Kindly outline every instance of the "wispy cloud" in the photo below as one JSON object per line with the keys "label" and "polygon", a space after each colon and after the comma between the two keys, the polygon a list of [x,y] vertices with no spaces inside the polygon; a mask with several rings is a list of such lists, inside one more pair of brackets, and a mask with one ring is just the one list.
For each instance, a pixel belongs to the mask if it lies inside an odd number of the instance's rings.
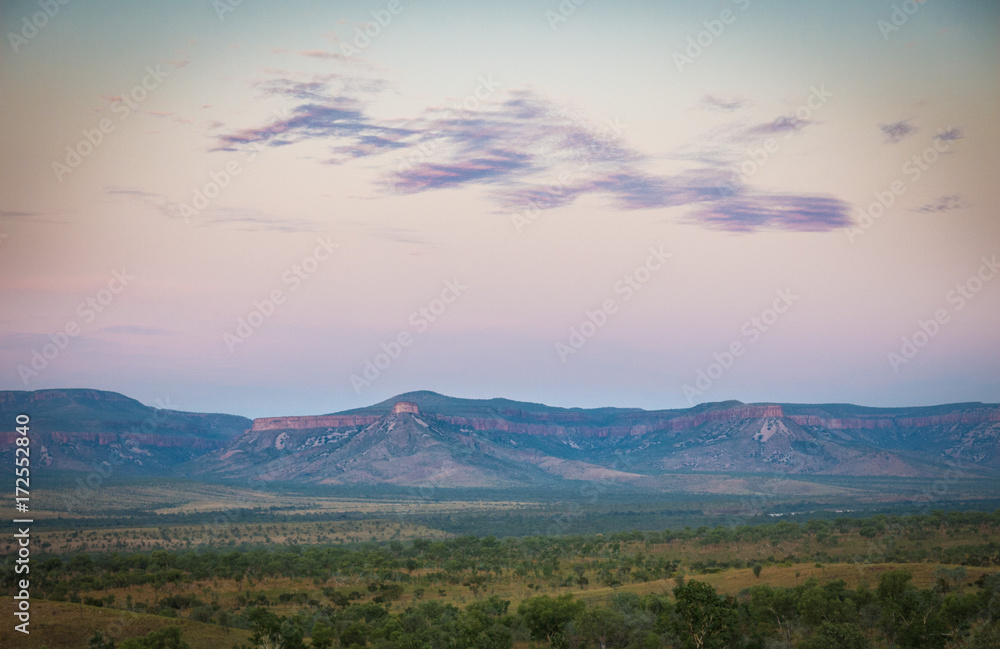
{"label": "wispy cloud", "polygon": [[970,207],[971,203],[962,195],[957,193],[939,197],[928,203],[918,208],[915,208],[914,211],[925,213],[938,213],[951,211]]}
{"label": "wispy cloud", "polygon": [[[232,229],[251,231],[303,232],[313,232],[321,230],[319,224],[314,221],[280,215],[253,208],[212,204],[206,208],[197,216],[188,219],[189,223],[196,226],[228,226]],[[111,187],[105,189],[105,193],[111,196],[124,198],[138,203],[159,213],[169,219],[183,220],[179,203],[162,194],[133,188]]]}
{"label": "wispy cloud", "polygon": [[290,110],[287,116],[273,120],[262,126],[241,129],[218,135],[212,151],[235,150],[241,146],[251,145],[282,146],[312,139],[340,139],[348,142],[332,149],[333,155],[325,162],[340,163],[353,158],[376,154],[402,145],[397,142],[411,133],[406,130],[377,124],[365,114],[365,96],[381,93],[388,86],[384,80],[362,78],[336,74],[327,74],[307,81],[281,77],[260,82],[256,85],[264,96],[277,96],[304,102]]}
{"label": "wispy cloud", "polygon": [[746,129],[743,134],[748,138],[765,137],[776,135],[789,135],[798,132],[814,122],[804,119],[793,116],[779,116],[776,120],[755,125]]}
{"label": "wispy cloud", "polygon": [[849,212],[851,205],[838,199],[825,196],[790,195],[757,193],[740,195],[716,201],[696,210],[692,216],[695,221],[714,228],[735,232],[750,232],[761,229],[773,229],[795,231],[826,231],[850,226]]}
{"label": "wispy cloud", "polygon": [[247,231],[258,231],[263,230],[289,233],[300,232],[315,232],[320,230],[320,224],[310,220],[289,217],[253,208],[236,206],[234,207],[219,207],[207,211],[192,221],[200,220],[209,225],[228,225],[235,229]]}
{"label": "wispy cloud", "polygon": [[171,332],[166,328],[138,325],[117,325],[115,326],[109,326],[99,329],[100,332],[121,335],[130,335],[153,336],[164,335]]}
{"label": "wispy cloud", "polygon": [[15,220],[31,219],[42,215],[38,212],[29,211],[0,210],[0,218]]}
{"label": "wispy cloud", "polygon": [[351,61],[351,58],[339,53],[320,50],[308,50],[298,53],[302,56],[309,58],[338,61],[336,62],[347,62]]}
{"label": "wispy cloud", "polygon": [[901,121],[878,125],[884,135],[887,143],[895,144],[912,135],[919,130],[916,126],[910,124],[910,120],[903,120]]}
{"label": "wispy cloud", "polygon": [[729,112],[735,111],[747,106],[749,102],[743,99],[735,97],[722,97],[710,94],[702,97],[698,105],[704,108],[724,111]]}
{"label": "wispy cloud", "polygon": [[0,219],[11,221],[31,221],[37,223],[60,224],[65,224],[69,222],[67,221],[53,218],[50,214],[34,211],[8,210],[0,210]]}
{"label": "wispy cloud", "polygon": [[948,129],[940,132],[935,136],[937,140],[946,141],[952,141],[962,139],[964,136],[963,132],[958,128],[952,127]]}
{"label": "wispy cloud", "polygon": [[[410,194],[480,185],[507,211],[564,207],[589,194],[607,196],[619,210],[693,206],[695,223],[743,232],[761,229],[824,230],[847,226],[847,205],[836,198],[748,192],[746,188],[735,184],[720,165],[702,161],[674,174],[651,173],[652,157],[628,145],[622,134],[594,127],[529,90],[511,90],[494,102],[483,101],[478,110],[431,107],[416,116],[391,120],[372,117],[368,110],[369,97],[382,91],[386,85],[332,74],[306,80],[279,77],[257,84],[264,94],[278,95],[300,102],[286,117],[261,126],[232,130],[216,137],[216,148],[228,150],[253,145],[283,146],[306,141],[329,142],[329,157],[323,161],[333,165],[407,149],[421,153],[383,175],[383,186],[391,193]],[[780,134],[791,136],[814,122],[791,116],[781,116],[767,123],[730,126],[719,146],[733,151],[750,139]],[[743,106],[742,101],[708,96],[702,102],[726,112]]]}

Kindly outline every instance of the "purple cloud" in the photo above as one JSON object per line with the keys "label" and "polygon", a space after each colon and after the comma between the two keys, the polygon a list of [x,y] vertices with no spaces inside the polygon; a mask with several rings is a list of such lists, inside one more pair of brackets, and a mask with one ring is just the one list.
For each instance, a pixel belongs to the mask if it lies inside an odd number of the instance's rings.
{"label": "purple cloud", "polygon": [[849,213],[850,207],[848,203],[832,197],[819,196],[757,193],[740,195],[734,197],[712,202],[696,210],[692,216],[696,222],[713,228],[736,232],[750,232],[762,229],[770,229],[794,231],[826,231],[850,226]]}
{"label": "purple cloud", "polygon": [[[652,160],[626,144],[616,121],[598,127],[574,116],[528,90],[513,90],[496,102],[482,101],[478,109],[432,107],[409,119],[390,120],[374,118],[367,113],[363,93],[380,91],[378,84],[360,84],[330,75],[306,81],[281,78],[259,84],[263,91],[302,102],[287,115],[262,126],[240,130],[217,137],[219,150],[263,143],[273,147],[305,141],[331,140],[331,157],[325,162],[337,164],[400,150],[397,167],[382,178],[389,192],[409,194],[477,185],[490,188],[490,195],[509,211],[566,207],[584,195],[605,195],[621,210],[693,206],[695,223],[743,232],[767,228],[801,231],[827,230],[848,225],[846,203],[830,197],[751,193],[720,165],[695,160],[693,168],[672,174],[653,174],[642,169]],[[785,115],[769,123],[729,129],[728,147],[747,138],[798,132],[812,122]],[[724,110],[736,110],[736,101],[708,97],[704,101]]]}
{"label": "purple cloud", "polygon": [[799,131],[814,122],[806,120],[793,116],[781,116],[772,121],[761,124],[759,124],[748,129],[744,133],[746,137],[763,137],[781,134],[789,135]]}
{"label": "purple cloud", "polygon": [[914,210],[915,211],[925,213],[940,213],[970,207],[971,203],[961,194],[951,194],[936,198],[936,199]]}
{"label": "purple cloud", "polygon": [[415,193],[428,190],[454,187],[472,182],[486,183],[516,174],[530,165],[530,157],[522,153],[500,150],[492,150],[482,156],[466,161],[448,164],[430,163],[418,165],[414,169],[401,172],[394,176],[395,187],[403,193]]}
{"label": "purple cloud", "polygon": [[952,141],[964,138],[963,132],[960,129],[952,127],[938,133],[935,138],[944,141]]}
{"label": "purple cloud", "polygon": [[910,124],[910,120],[902,120],[902,121],[886,124],[880,124],[879,127],[885,136],[887,143],[895,144],[912,135],[920,129]]}
{"label": "purple cloud", "polygon": [[731,112],[747,106],[748,102],[742,99],[733,97],[729,98],[712,95],[704,95],[698,105],[704,108]]}

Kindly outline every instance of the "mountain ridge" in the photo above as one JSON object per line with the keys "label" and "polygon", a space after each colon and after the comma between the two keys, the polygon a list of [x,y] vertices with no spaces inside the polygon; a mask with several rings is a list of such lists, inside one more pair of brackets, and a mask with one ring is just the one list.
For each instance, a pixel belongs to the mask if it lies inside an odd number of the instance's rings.
{"label": "mountain ridge", "polygon": [[171,475],[176,467],[214,449],[222,447],[232,438],[241,434],[252,424],[252,420],[234,415],[185,412],[168,407],[154,408],[116,392],[91,389],[68,388],[31,391],[0,391],[0,459],[14,455],[15,419],[19,413],[30,415],[30,434],[33,449],[32,468],[45,470],[94,471],[111,464],[121,473],[143,475]]}
{"label": "mountain ridge", "polygon": [[119,393],[76,389],[0,392],[0,440],[6,441],[0,455],[12,453],[15,415],[23,411],[31,413],[33,441],[40,444],[38,465],[54,469],[87,470],[110,463],[136,475],[195,475],[213,479],[246,479],[324,484],[389,484],[402,486],[515,487],[594,482],[625,484],[638,488],[661,489],[674,474],[782,474],[802,476],[886,476],[933,479],[943,475],[1000,478],[1000,405],[977,402],[886,408],[837,404],[744,403],[734,400],[701,404],[692,408],[653,410],[637,408],[564,408],[507,399],[462,399],[428,391],[411,391],[368,406],[322,415],[247,418],[222,414],[182,412],[168,408],[152,408]]}
{"label": "mountain ridge", "polygon": [[[589,480],[600,473],[600,479],[638,483],[655,488],[660,476],[672,472],[783,472],[804,475],[884,475],[902,477],[931,477],[950,467],[961,466],[965,476],[1000,474],[1000,405],[975,402],[914,407],[877,408],[847,404],[804,404],[716,402],[685,409],[647,410],[636,408],[562,408],[502,399],[460,399],[424,390],[401,394],[367,407],[320,415],[257,418],[243,437],[233,440],[228,448],[241,455],[246,464],[228,467],[207,457],[195,464],[206,473],[254,473],[256,464],[272,462],[264,448],[281,436],[283,445],[316,470],[316,474],[285,474],[286,479],[349,481],[351,477],[341,474],[346,456],[333,438],[347,440],[378,427],[400,401],[415,404],[422,422],[447,440],[454,452],[446,457],[448,462],[471,461],[464,449],[475,448],[481,457],[529,464],[546,472],[546,479]],[[484,470],[479,486],[498,486],[505,481]],[[363,481],[379,471],[353,473]],[[321,469],[324,455],[331,457],[326,475]],[[391,480],[395,485],[406,479],[395,475]]]}

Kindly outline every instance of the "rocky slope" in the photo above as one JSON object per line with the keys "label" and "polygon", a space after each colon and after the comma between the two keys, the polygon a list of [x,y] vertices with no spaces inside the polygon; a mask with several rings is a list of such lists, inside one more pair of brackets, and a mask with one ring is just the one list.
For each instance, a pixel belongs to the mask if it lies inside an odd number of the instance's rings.
{"label": "rocky slope", "polygon": [[474,400],[453,398],[430,392],[409,393],[368,407],[328,415],[247,419],[230,415],[179,412],[168,407],[152,408],[116,393],[93,390],[44,390],[33,392],[0,392],[0,462],[12,461],[15,416],[23,411],[31,415],[33,468],[90,471],[110,465],[123,474],[174,475],[328,484],[388,484],[406,486],[495,487],[560,485],[595,482],[658,488],[685,475],[696,476],[702,485],[714,474],[813,476],[960,477],[1000,478],[1000,405],[972,403],[928,407],[881,409],[839,404],[828,405],[715,403],[688,409],[650,411],[626,408],[568,409],[502,399]]}
{"label": "rocky slope", "polygon": [[[814,475],[923,477],[943,474],[985,477],[1000,476],[1000,406],[977,403],[915,408],[875,409],[842,404],[818,405],[715,403],[682,410],[598,409],[566,409],[500,399],[482,400],[456,399],[430,392],[412,392],[366,408],[321,416],[256,419],[248,431],[223,448],[196,460],[192,469],[207,475],[332,483],[388,483],[400,485],[481,486],[542,485],[569,480],[616,482],[652,487],[662,484],[665,474],[714,472]],[[399,401],[416,405],[409,412],[397,411]]]}
{"label": "rocky slope", "polygon": [[100,471],[105,475],[110,467],[123,474],[159,475],[172,474],[178,465],[223,446],[234,437],[244,432],[253,423],[249,419],[232,415],[179,412],[166,407],[152,408],[118,393],[95,390],[67,389],[63,390],[15,391],[0,391],[0,462],[12,467],[17,414],[24,413],[30,415],[31,465],[33,469],[71,471]]}

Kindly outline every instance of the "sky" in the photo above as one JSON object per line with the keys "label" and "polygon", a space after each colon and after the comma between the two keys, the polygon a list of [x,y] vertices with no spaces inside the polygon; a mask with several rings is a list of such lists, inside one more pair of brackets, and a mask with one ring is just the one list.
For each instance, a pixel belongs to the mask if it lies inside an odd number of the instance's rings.
{"label": "sky", "polygon": [[97,388],[185,410],[268,416],[335,412],[422,388],[465,398],[506,398],[572,407],[680,408],[722,400],[900,406],[1000,400],[1000,189],[1000,4],[973,0],[797,2],[791,0],[458,2],[423,0],[337,2],[226,0],[39,2],[11,0],[0,9],[0,147],[0,389]]}

